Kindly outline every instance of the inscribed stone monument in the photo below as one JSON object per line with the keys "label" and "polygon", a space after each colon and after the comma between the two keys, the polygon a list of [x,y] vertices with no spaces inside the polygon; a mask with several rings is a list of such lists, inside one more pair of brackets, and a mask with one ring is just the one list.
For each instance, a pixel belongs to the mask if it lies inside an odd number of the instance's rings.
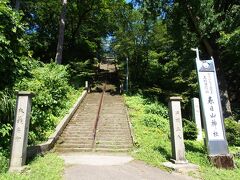
{"label": "inscribed stone monument", "polygon": [[196,125],[198,133],[197,138],[198,141],[202,140],[202,130],[201,119],[200,110],[199,99],[197,98],[192,98],[191,102],[192,104],[192,115]]}
{"label": "inscribed stone monument", "polygon": [[21,91],[22,92],[18,92],[17,96],[16,113],[14,123],[12,142],[11,154],[10,165],[9,171],[20,171],[22,170],[22,166],[25,165],[26,157],[27,153],[28,133],[29,129],[29,125],[31,109],[31,101],[33,94],[29,92]]}
{"label": "inscribed stone monument", "polygon": [[228,144],[226,138],[221,104],[217,80],[216,71],[213,58],[209,60],[200,60],[199,56],[199,52],[197,48],[195,50],[197,54],[196,63],[198,76],[198,80],[200,89],[201,101],[203,109],[203,116],[206,138],[206,143],[210,160],[211,160],[216,167],[233,168],[234,164],[233,159],[228,150]]}
{"label": "inscribed stone monument", "polygon": [[171,137],[172,151],[172,158],[171,160],[176,164],[182,164],[187,163],[187,160],[185,158],[185,150],[183,134],[182,122],[181,107],[180,105],[181,97],[170,97],[169,104],[169,108],[170,114],[169,112],[170,118]]}

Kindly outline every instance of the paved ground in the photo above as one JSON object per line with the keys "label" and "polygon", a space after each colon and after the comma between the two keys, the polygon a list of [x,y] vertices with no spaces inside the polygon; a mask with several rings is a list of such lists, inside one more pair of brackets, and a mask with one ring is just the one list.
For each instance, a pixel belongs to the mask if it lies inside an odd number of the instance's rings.
{"label": "paved ground", "polygon": [[75,154],[63,154],[61,155],[65,162],[66,166],[64,175],[64,179],[69,180],[80,180],[78,179],[85,180],[192,180],[193,178],[176,173],[171,173],[163,171],[157,168],[153,167],[147,165],[141,161],[133,160],[133,158],[125,154],[89,154],[83,153],[79,154]]}

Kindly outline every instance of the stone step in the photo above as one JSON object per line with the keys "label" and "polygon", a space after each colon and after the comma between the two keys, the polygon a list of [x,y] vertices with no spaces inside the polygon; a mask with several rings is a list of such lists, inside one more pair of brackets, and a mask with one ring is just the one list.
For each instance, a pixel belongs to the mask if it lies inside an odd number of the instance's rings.
{"label": "stone step", "polygon": [[98,127],[105,128],[118,128],[116,127],[120,128],[129,129],[128,124],[129,123],[123,123],[119,124],[121,123],[107,122],[102,122],[98,124]]}
{"label": "stone step", "polygon": [[125,124],[125,126],[121,125],[113,124],[109,125],[111,124],[100,124],[99,126],[98,124],[98,129],[105,129],[103,130],[107,129],[111,129],[109,130],[114,129],[122,129],[130,131],[129,130],[128,126],[127,128]]}
{"label": "stone step", "polygon": [[[116,117],[115,114],[116,113],[112,113],[108,112],[107,114],[102,114],[99,116],[104,117]],[[124,113],[122,114],[117,115],[117,117],[120,117],[125,118],[126,116],[126,114]],[[113,112],[112,110],[111,112]]]}
{"label": "stone step", "polygon": [[127,138],[130,138],[131,137],[129,133],[128,135],[128,132],[108,132],[104,131],[106,132],[98,131],[97,130],[97,135],[96,136],[100,138],[104,137],[108,137],[106,138],[111,137],[114,139],[115,138],[125,138],[123,139]]}
{"label": "stone step", "polygon": [[71,143],[76,144],[90,144],[94,141],[91,139],[79,139],[81,138],[77,139],[78,138],[72,139],[74,138],[68,139],[64,139],[64,138],[60,140],[56,143],[59,144],[73,144]]}
{"label": "stone step", "polygon": [[55,148],[55,151],[64,153],[65,152],[88,152],[92,151],[92,148],[70,148],[62,147],[59,147]]}
{"label": "stone step", "polygon": [[132,142],[130,141],[96,141],[96,144],[99,145],[111,145],[115,146],[115,145],[119,146],[123,146],[128,145],[132,147]]}
{"label": "stone step", "polygon": [[91,137],[92,138],[94,137],[92,136],[86,136],[84,137],[86,138],[82,138],[85,136],[63,136],[62,135],[61,140],[60,139],[59,137],[59,141],[63,141],[67,141],[72,139],[73,140],[79,140],[88,141],[92,141]]}
{"label": "stone step", "polygon": [[99,123],[115,124],[121,124],[125,125],[129,122],[125,120],[126,119],[114,117],[113,118],[105,117],[101,117],[100,115],[100,117],[99,120],[100,118]]}
{"label": "stone step", "polygon": [[93,142],[93,140],[87,140],[81,139],[83,140],[80,139],[78,140],[59,140],[58,145],[62,146],[63,145],[69,144],[70,145],[77,145],[92,144]]}
{"label": "stone step", "polygon": [[97,152],[128,152],[132,149],[127,148],[123,148],[119,149],[121,148],[117,149],[103,148],[95,148],[94,151]]}
{"label": "stone step", "polygon": [[94,123],[92,122],[85,122],[87,123],[79,122],[70,122],[67,127],[94,127]]}
{"label": "stone step", "polygon": [[82,123],[71,123],[65,128],[70,127],[92,127],[93,128],[94,127],[94,123],[84,123],[86,124]]}
{"label": "stone step", "polygon": [[[124,111],[113,111],[112,110],[111,115],[118,116],[122,115],[126,112]],[[109,113],[110,110],[105,109],[107,110],[103,109],[102,108],[101,113],[106,114],[104,113]]]}
{"label": "stone step", "polygon": [[75,130],[68,131],[64,131],[63,134],[70,134],[68,135],[74,134],[78,135],[79,134],[92,134],[93,132],[94,131],[90,129],[85,131],[83,130],[79,130],[73,131]]}
{"label": "stone step", "polygon": [[63,134],[62,133],[61,138],[84,138],[89,139],[93,137],[93,134],[85,134],[73,135],[69,135]]}
{"label": "stone step", "polygon": [[96,120],[96,116],[94,115],[95,116],[91,115],[92,116],[88,115],[89,116],[79,116],[73,119],[72,118],[70,122],[90,122],[94,121],[95,118]]}
{"label": "stone step", "polygon": [[93,135],[91,134],[92,135],[88,135],[76,136],[70,135],[72,136],[63,136],[63,135],[58,139],[61,140],[71,140],[69,139],[75,140],[79,139],[86,140],[93,140]]}
{"label": "stone step", "polygon": [[114,137],[116,138],[106,137],[97,137],[96,142],[103,141],[110,141],[115,142],[119,141],[132,142],[132,139],[130,137],[122,138],[118,138]]}
{"label": "stone step", "polygon": [[131,144],[132,143],[132,139],[131,138],[125,139],[119,139],[121,138],[117,139],[103,138],[99,139],[101,138],[96,138],[96,140],[95,141],[99,143],[121,143],[119,144],[124,143],[130,143]]}
{"label": "stone step", "polygon": [[70,144],[68,145],[77,144],[92,144],[93,142],[93,140],[89,141],[91,140],[63,140],[58,142],[58,146],[65,145]]}
{"label": "stone step", "polygon": [[75,132],[81,132],[79,133],[84,132],[93,132],[93,128],[68,128],[67,131],[64,132],[70,132],[68,133]]}
{"label": "stone step", "polygon": [[128,137],[131,135],[127,132],[117,132],[119,131],[111,132],[111,133],[104,131],[106,132],[98,131],[97,134],[97,136],[102,136],[106,137],[104,136],[117,137],[122,137],[120,138],[124,137]]}
{"label": "stone step", "polygon": [[61,136],[62,137],[72,137],[70,138],[74,137],[78,138],[76,137],[89,137],[87,138],[93,137],[93,133],[91,132],[90,134],[89,132],[85,133],[84,132],[78,133],[72,132],[74,133],[68,133],[64,132]]}
{"label": "stone step", "polygon": [[99,126],[103,125],[104,126],[121,126],[126,127],[127,126],[128,128],[128,122],[126,121],[119,120],[121,121],[117,120],[112,119],[114,120],[107,120],[100,118],[99,122]]}
{"label": "stone step", "polygon": [[93,133],[93,128],[89,129],[68,129],[68,131],[66,131],[62,134],[77,134],[81,133],[82,134],[86,134]]}
{"label": "stone step", "polygon": [[106,127],[108,128],[105,127],[101,128],[103,127],[98,127],[97,131],[102,132],[121,132],[119,133],[129,132],[129,129],[128,128],[114,127]]}
{"label": "stone step", "polygon": [[90,122],[95,120],[96,118],[96,116],[77,116],[73,118],[72,118],[71,122]]}
{"label": "stone step", "polygon": [[87,141],[93,140],[93,136],[85,137],[87,136],[77,137],[76,137],[71,136],[73,137],[69,136],[64,137],[62,136],[58,139],[61,140],[80,140],[78,139],[85,140],[89,140]]}
{"label": "stone step", "polygon": [[95,120],[96,118],[96,116],[78,116],[74,118],[69,122],[91,122]]}
{"label": "stone step", "polygon": [[65,143],[59,144],[55,147],[59,148],[57,147],[66,148],[92,148],[92,143],[91,142],[87,143],[89,144],[83,143],[79,144],[81,143],[75,143],[77,144],[73,143],[72,144],[70,143]]}
{"label": "stone step", "polygon": [[132,147],[132,145],[126,144],[96,144],[96,148],[104,148],[115,149],[130,148]]}
{"label": "stone step", "polygon": [[66,127],[66,129],[64,130],[72,132],[70,131],[78,131],[76,130],[85,131],[91,131],[89,130],[93,131],[93,127],[88,127],[74,126],[69,126],[71,127]]}

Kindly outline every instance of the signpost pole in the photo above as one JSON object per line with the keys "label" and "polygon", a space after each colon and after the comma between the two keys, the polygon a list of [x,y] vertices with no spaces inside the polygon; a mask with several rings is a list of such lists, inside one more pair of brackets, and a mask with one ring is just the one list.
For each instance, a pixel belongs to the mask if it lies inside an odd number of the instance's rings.
{"label": "signpost pole", "polygon": [[126,92],[128,92],[128,85],[129,87],[128,83],[129,77],[129,72],[128,61],[129,61],[127,56],[126,61]]}

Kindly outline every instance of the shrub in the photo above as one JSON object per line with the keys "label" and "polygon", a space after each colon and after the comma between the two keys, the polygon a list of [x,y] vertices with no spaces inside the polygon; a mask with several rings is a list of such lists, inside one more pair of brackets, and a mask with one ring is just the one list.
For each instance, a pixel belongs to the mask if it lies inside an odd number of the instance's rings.
{"label": "shrub", "polygon": [[145,105],[145,109],[146,113],[149,113],[156,114],[163,117],[164,118],[168,118],[168,109],[162,104],[158,104],[160,103],[157,102],[153,103]]}
{"label": "shrub", "polygon": [[0,173],[3,173],[7,171],[8,167],[8,160],[2,152],[0,150]]}
{"label": "shrub", "polygon": [[5,90],[6,91],[0,91],[0,147],[4,148],[4,149],[10,146],[10,143],[12,128],[13,121],[14,109],[15,100],[14,99],[11,95],[11,93]]}
{"label": "shrub", "polygon": [[35,67],[37,68],[32,69],[31,73],[32,77],[28,78],[24,78],[16,85],[15,89],[23,91],[30,91],[35,93],[35,97],[33,98],[32,105],[32,114],[30,126],[29,139],[30,144],[36,141],[42,141],[46,139],[50,133],[50,132],[55,126],[57,122],[57,118],[61,113],[61,109],[66,106],[66,102],[68,91],[72,90],[68,83],[69,75],[67,71],[67,67],[62,65],[58,65],[54,63],[50,63],[45,65],[41,64],[40,67]]}
{"label": "shrub", "polygon": [[166,132],[166,128],[164,127],[168,127],[168,121],[164,118],[158,115],[154,114],[145,114],[142,116],[142,120],[145,126],[149,127],[158,128],[163,128]]}
{"label": "shrub", "polygon": [[196,140],[197,138],[197,133],[198,135],[196,124],[193,122],[186,119],[183,119],[183,129],[184,139],[187,140]]}
{"label": "shrub", "polygon": [[239,146],[240,144],[240,124],[236,122],[233,118],[227,118],[224,120],[226,132],[226,136],[229,144],[232,145],[234,145]]}
{"label": "shrub", "polygon": [[157,128],[161,128],[164,132],[168,132],[169,130],[169,123],[167,120],[168,115],[168,111],[166,107],[164,105],[160,104],[157,102],[149,104],[150,103],[145,101],[144,103],[148,103],[144,105],[144,112],[145,112],[142,117],[142,122],[143,122],[145,126],[150,127]]}

